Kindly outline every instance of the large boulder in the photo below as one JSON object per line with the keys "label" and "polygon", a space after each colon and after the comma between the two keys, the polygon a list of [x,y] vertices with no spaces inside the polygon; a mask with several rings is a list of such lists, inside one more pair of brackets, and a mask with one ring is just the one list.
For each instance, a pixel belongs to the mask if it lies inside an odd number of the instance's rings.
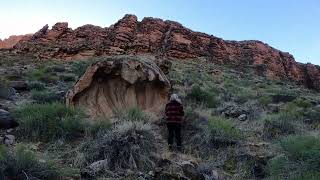
{"label": "large boulder", "polygon": [[1,109],[0,110],[0,129],[7,129],[14,128],[20,125],[16,122],[8,111]]}
{"label": "large boulder", "polygon": [[66,100],[66,104],[73,107],[76,106],[83,107],[87,113],[89,115],[93,118],[102,116],[105,117],[112,117],[115,112],[123,111],[133,107],[137,107],[155,115],[160,113],[166,103],[171,86],[169,81],[165,75],[157,65],[149,58],[144,57],[122,56],[107,58],[103,61],[100,61],[89,66],[85,73],[67,94]]}

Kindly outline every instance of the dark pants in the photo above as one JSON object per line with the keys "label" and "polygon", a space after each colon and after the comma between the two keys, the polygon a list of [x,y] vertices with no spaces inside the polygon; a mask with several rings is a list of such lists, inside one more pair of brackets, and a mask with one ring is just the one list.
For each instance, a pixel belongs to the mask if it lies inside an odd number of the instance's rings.
{"label": "dark pants", "polygon": [[179,147],[180,149],[182,145],[181,132],[181,124],[177,123],[167,123],[168,133],[168,141],[169,147],[172,147],[173,143],[173,141],[174,137],[175,137],[178,149]]}

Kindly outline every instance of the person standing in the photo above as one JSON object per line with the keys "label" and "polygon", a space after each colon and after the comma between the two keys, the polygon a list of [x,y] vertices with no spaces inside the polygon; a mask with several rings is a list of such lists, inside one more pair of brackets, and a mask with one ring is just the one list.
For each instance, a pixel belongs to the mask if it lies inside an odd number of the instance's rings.
{"label": "person standing", "polygon": [[176,142],[178,151],[182,151],[182,145],[181,128],[184,118],[184,112],[182,103],[177,94],[172,94],[170,98],[170,100],[166,105],[165,110],[166,120],[168,131],[168,141],[169,149],[172,150],[173,150],[173,140],[176,139]]}

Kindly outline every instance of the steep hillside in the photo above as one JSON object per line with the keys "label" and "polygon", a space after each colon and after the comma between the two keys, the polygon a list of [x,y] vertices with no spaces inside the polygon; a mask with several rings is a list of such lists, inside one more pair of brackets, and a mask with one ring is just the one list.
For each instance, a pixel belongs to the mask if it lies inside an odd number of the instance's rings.
{"label": "steep hillside", "polygon": [[151,54],[160,57],[172,57],[180,59],[203,57],[209,57],[212,63],[227,64],[239,66],[246,65],[252,65],[256,70],[258,74],[274,79],[294,81],[309,88],[320,89],[320,67],[314,65],[297,63],[292,55],[275,49],[264,43],[259,41],[227,41],[208,34],[193,31],[176,22],[170,21],[165,21],[155,18],[144,18],[140,23],[135,15],[127,15],[113,25],[106,28],[90,25],[85,25],[74,30],[68,27],[68,23],[57,23],[50,29],[47,25],[33,35],[32,38],[20,42],[13,47],[17,53],[31,53],[41,58],[55,58],[68,60],[75,59],[82,59],[88,57],[95,56],[125,54]]}
{"label": "steep hillside", "polygon": [[[151,116],[137,107],[117,110],[113,118],[97,117],[93,121],[85,114],[83,105],[73,109],[65,106],[67,90],[81,90],[79,79],[91,79],[90,72],[100,64],[109,64],[113,61],[122,60],[125,65],[128,60],[136,61],[155,60],[151,57],[129,56],[101,57],[69,62],[59,61],[43,61],[30,56],[0,53],[0,121],[13,117],[20,125],[18,129],[8,132],[0,131],[0,177],[6,176],[10,179],[22,179],[34,177],[41,179],[84,179],[88,178],[135,179],[200,179],[299,179],[306,180],[319,178],[320,93],[289,82],[276,81],[255,75],[254,69],[244,66],[244,71],[237,71],[228,66],[209,63],[211,59],[201,58],[186,59],[184,62],[177,59],[167,59],[172,63],[166,76],[172,85],[172,92],[179,94],[185,109],[185,123],[182,129],[184,147],[182,152],[169,151],[166,142],[166,126],[163,116]],[[119,80],[120,86],[108,86],[111,90],[102,87],[108,78],[124,73],[130,77],[144,77],[144,67],[137,67],[135,63],[130,63],[133,69],[137,68],[138,74],[131,76],[128,70],[123,71],[118,68],[104,68],[93,77],[100,82],[91,84],[99,89],[93,93],[80,92],[90,101],[87,107],[99,106],[111,95],[115,97],[113,103],[132,98],[122,95],[124,88]],[[1,145],[3,140],[7,146]]]}

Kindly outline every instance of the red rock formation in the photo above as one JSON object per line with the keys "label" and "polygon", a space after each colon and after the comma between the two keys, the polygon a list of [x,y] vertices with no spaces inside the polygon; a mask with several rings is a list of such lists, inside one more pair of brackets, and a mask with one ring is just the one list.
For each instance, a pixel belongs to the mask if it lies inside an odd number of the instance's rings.
{"label": "red rock formation", "polygon": [[32,34],[29,34],[25,35],[14,35],[9,37],[9,38],[2,40],[0,38],[0,49],[9,49],[11,48],[18,42],[22,39],[26,40],[32,36]]}
{"label": "red rock formation", "polygon": [[289,80],[295,81],[301,84],[320,90],[320,86],[319,75],[320,71],[318,66],[301,64],[296,62],[292,55],[275,49],[264,43],[259,41],[227,41],[217,37],[210,35],[193,31],[176,22],[152,18],[144,18],[140,23],[135,15],[127,15],[115,24],[107,28],[103,28],[91,25],[86,25],[73,30],[68,27],[67,23],[58,23],[49,30],[47,25],[40,30],[30,39],[21,41],[15,45],[15,49],[19,53],[31,52],[41,58],[59,58],[68,60],[88,57],[93,56],[123,54],[151,54],[157,56],[185,59],[205,56],[210,58],[212,62],[237,65],[250,65],[256,68],[257,72],[274,79]]}

